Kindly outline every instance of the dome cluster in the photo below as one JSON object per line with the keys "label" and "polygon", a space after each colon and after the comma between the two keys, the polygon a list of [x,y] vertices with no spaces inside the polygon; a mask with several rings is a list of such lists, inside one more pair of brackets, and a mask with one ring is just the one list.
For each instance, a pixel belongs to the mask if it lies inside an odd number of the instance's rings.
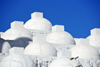
{"label": "dome cluster", "polygon": [[[51,22],[43,17],[43,13],[39,12],[35,12],[31,14],[31,19],[29,19],[24,25],[24,22],[20,21],[15,21],[11,23],[11,28],[9,29],[5,32],[1,34],[1,32],[0,35],[1,35],[0,42],[0,67],[73,67],[78,66],[79,62],[84,66],[82,67],[90,67],[85,65],[83,64],[85,63],[91,65],[92,63],[96,65],[98,65],[100,64],[100,33],[100,29],[98,29],[96,28],[91,31],[91,35],[88,36],[90,37],[84,38],[73,38],[73,37],[70,33],[65,31],[63,25],[56,25],[52,26]],[[99,61],[95,61],[95,63],[93,61],[94,61],[95,60],[99,60]],[[91,58],[93,60],[91,62]],[[84,61],[85,59],[86,61]],[[88,59],[89,61],[87,61]]]}

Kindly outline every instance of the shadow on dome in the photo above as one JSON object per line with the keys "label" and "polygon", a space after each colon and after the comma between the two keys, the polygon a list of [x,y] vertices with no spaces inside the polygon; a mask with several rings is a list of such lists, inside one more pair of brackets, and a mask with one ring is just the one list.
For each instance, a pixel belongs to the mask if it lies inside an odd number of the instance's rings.
{"label": "shadow on dome", "polygon": [[18,38],[14,40],[7,40],[11,46],[12,47],[24,47],[25,48],[29,43],[30,41],[31,43],[32,39],[24,37],[19,37],[21,38]]}

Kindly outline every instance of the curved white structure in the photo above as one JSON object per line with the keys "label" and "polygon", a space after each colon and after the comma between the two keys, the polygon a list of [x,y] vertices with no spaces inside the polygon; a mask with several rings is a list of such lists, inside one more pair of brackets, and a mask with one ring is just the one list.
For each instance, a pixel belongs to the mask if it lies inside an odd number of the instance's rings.
{"label": "curved white structure", "polygon": [[24,54],[31,55],[35,55],[48,56],[56,56],[57,55],[57,51],[56,50],[50,43],[44,42],[34,42],[30,44],[26,47],[24,52],[26,53]]}
{"label": "curved white structure", "polygon": [[10,50],[11,46],[8,42],[1,38],[0,39],[0,53],[9,53],[9,48]]}
{"label": "curved white structure", "polygon": [[75,42],[73,38],[68,32],[62,31],[56,31],[49,33],[46,37],[47,42],[51,43],[60,44],[73,45],[75,45]]}
{"label": "curved white structure", "polygon": [[2,49],[2,53],[9,53],[9,48],[10,50],[11,46],[6,40],[3,44]]}
{"label": "curved white structure", "polygon": [[2,38],[6,40],[13,40],[24,37],[32,39],[32,35],[30,31],[29,31],[24,28],[10,28],[12,29],[8,29],[3,35]]}
{"label": "curved white structure", "polygon": [[10,55],[6,57],[1,61],[0,66],[1,67],[35,67],[35,64],[31,58],[27,56],[23,55],[13,54],[14,55]]}
{"label": "curved white structure", "polygon": [[70,64],[70,60],[67,58],[58,58],[60,59],[56,59],[51,62],[49,66],[50,67],[72,67],[74,66]]}
{"label": "curved white structure", "polygon": [[90,35],[86,38],[73,38],[71,34],[65,31],[64,30],[64,25],[54,25],[53,27],[49,20],[43,18],[43,13],[39,12],[35,12],[31,14],[31,19],[29,19],[24,26],[22,21],[15,21],[11,23],[11,28],[9,29],[5,32],[0,32],[0,67],[100,67],[100,28],[96,28],[91,30],[91,35]]}
{"label": "curved white structure", "polygon": [[90,35],[85,39],[90,39],[91,35]]}
{"label": "curved white structure", "polygon": [[79,58],[86,59],[99,59],[100,58],[99,55],[100,55],[98,51],[95,47],[88,45],[83,44],[81,45],[77,45],[71,49],[72,55],[72,57],[76,57],[79,56]]}
{"label": "curved white structure", "polygon": [[32,33],[28,30],[23,27],[23,25],[21,28],[20,24],[16,25],[13,25],[14,24],[21,23],[23,22],[15,21],[13,22],[12,22],[12,26],[10,27],[13,27],[9,29],[2,35],[4,36],[0,37],[6,40],[13,40],[24,37],[31,39],[32,39]]}
{"label": "curved white structure", "polygon": [[52,23],[51,25],[50,21],[46,20],[48,19],[43,18],[43,13],[37,12],[33,12],[35,13],[31,14],[31,19],[26,22],[24,26],[25,28],[30,29],[40,30],[45,31],[51,31],[52,29]]}

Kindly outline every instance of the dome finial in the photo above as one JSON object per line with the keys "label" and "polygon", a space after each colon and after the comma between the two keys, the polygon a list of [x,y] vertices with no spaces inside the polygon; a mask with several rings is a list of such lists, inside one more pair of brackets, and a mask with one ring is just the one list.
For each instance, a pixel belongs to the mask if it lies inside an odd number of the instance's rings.
{"label": "dome finial", "polygon": [[52,31],[64,31],[64,25],[56,25],[52,27]]}
{"label": "dome finial", "polygon": [[23,22],[21,21],[13,21],[11,24],[11,28],[19,27],[23,27]]}
{"label": "dome finial", "polygon": [[39,18],[43,18],[43,13],[41,12],[35,12],[31,14],[31,19],[38,17]]}

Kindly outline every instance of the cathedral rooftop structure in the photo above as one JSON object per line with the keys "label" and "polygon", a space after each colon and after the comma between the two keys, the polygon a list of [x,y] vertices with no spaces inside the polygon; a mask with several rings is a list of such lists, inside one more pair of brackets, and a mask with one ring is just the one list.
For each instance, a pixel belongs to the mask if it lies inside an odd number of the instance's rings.
{"label": "cathedral rooftop structure", "polygon": [[11,28],[6,31],[3,35],[4,36],[0,36],[4,39],[7,40],[14,40],[19,38],[24,37],[32,39],[32,33],[28,30],[24,28],[23,23],[24,22],[19,21],[15,21],[11,23]]}
{"label": "cathedral rooftop structure", "polygon": [[44,18],[43,17],[43,13],[39,12],[35,12],[31,14],[31,19],[26,22],[24,26],[25,28],[30,29],[40,30],[47,31],[51,31],[52,29],[52,25],[50,21]]}
{"label": "cathedral rooftop structure", "polygon": [[64,26],[62,25],[56,25],[52,26],[51,22],[43,17],[43,13],[41,12],[35,12],[31,14],[31,19],[29,19],[24,25],[24,22],[20,21],[13,21],[11,24],[11,28],[9,29],[5,32],[0,32],[0,67],[100,67],[100,28],[95,28],[90,31],[91,34],[86,38],[73,38],[73,36],[68,32],[64,30]]}
{"label": "cathedral rooftop structure", "polygon": [[64,26],[62,25],[56,25],[52,27],[52,32],[47,35],[46,38],[47,42],[51,43],[62,44],[71,45],[75,45],[75,43],[74,39],[69,33],[64,31]]}

